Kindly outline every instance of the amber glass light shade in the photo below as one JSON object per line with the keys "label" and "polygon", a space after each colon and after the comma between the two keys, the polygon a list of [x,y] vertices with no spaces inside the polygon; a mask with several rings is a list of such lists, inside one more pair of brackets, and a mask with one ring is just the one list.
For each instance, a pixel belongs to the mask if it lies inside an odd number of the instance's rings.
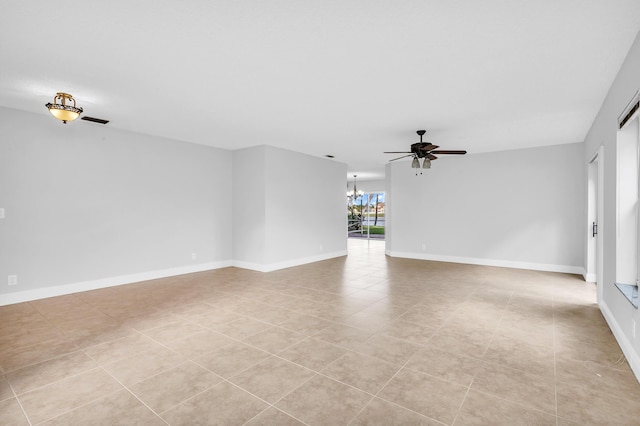
{"label": "amber glass light shade", "polygon": [[[76,102],[70,94],[59,92],[54,98],[53,103],[48,103],[45,105],[49,110],[52,116],[66,124],[68,121],[72,121],[78,118],[83,111],[83,109],[76,106]],[[67,101],[73,102],[73,106],[67,105]]]}

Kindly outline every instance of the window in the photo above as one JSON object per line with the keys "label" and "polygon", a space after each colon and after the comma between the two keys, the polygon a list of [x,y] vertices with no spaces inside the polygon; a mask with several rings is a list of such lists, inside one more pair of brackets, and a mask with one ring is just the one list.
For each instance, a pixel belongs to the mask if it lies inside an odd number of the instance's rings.
{"label": "window", "polygon": [[616,284],[637,309],[637,285],[639,276],[638,269],[640,250],[640,239],[639,235],[640,227],[640,218],[638,205],[639,195],[639,161],[640,131],[638,107],[638,94],[620,119],[620,129],[617,135],[617,213],[616,246],[617,250],[616,259]]}

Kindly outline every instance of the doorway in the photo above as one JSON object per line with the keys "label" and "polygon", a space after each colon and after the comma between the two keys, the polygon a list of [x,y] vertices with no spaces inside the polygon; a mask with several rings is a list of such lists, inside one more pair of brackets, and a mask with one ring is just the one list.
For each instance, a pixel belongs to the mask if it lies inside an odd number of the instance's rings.
{"label": "doorway", "polygon": [[363,194],[355,198],[348,198],[347,204],[348,208],[348,238],[359,238],[381,240],[385,240],[385,196],[384,192],[372,192]]}

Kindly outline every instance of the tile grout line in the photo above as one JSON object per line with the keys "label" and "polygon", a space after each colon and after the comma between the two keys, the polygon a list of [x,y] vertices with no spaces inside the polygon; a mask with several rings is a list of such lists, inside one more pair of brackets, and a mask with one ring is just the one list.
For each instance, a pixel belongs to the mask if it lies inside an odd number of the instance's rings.
{"label": "tile grout line", "polygon": [[[314,373],[311,377],[300,384],[284,395],[272,404],[269,404],[293,417],[291,414],[279,408],[275,407],[276,404],[312,379],[317,376],[321,376],[361,392],[366,393],[375,397],[375,395],[349,384],[327,375],[321,371],[327,366],[318,371],[283,357],[278,355],[289,348],[306,340],[313,339],[313,336],[307,336],[303,340],[286,347],[281,351],[275,354],[262,349],[242,341],[237,342],[266,353],[268,356],[266,359],[273,357],[292,364],[310,371]],[[226,381],[244,391],[264,401],[263,399],[231,381],[232,378],[238,376],[266,360],[261,360],[227,378],[220,376],[214,371],[201,364],[194,360],[191,361],[203,368],[221,377]],[[346,347],[327,342],[324,342],[338,347],[342,349],[362,355],[371,357],[382,361],[389,362],[376,357],[358,352]],[[328,364],[330,364],[343,356],[343,354]],[[404,365],[395,373],[397,374],[404,366]],[[408,359],[405,364],[409,361]]]}
{"label": "tile grout line", "polygon": [[317,375],[317,373],[306,380],[301,384],[289,392],[284,395],[276,401],[274,403],[270,403],[256,395],[244,388],[226,379],[224,380],[233,386],[268,404],[269,406],[252,418],[248,420],[242,424],[247,424],[252,420],[256,418],[261,414],[271,408],[275,409],[300,422],[307,426],[309,426],[309,424],[298,418],[294,415],[280,408],[275,405],[276,404],[312,379]]}
{"label": "tile grout line", "polygon": [[[178,365],[181,365],[188,362],[191,362],[223,379],[219,382],[203,391],[197,393],[166,410],[161,413],[165,413],[170,410],[180,405],[181,405],[216,386],[222,382],[226,382],[235,387],[247,393],[272,407],[281,411],[290,416],[295,418],[291,414],[279,409],[272,404],[262,398],[243,388],[230,381],[229,379],[236,376],[264,361],[264,360],[259,361],[244,369],[236,373],[228,379],[228,378],[223,377],[201,364],[197,361],[188,357],[185,357],[186,361]],[[260,351],[268,355],[267,359],[271,357],[276,357],[283,360],[294,364],[309,370],[317,374],[319,374],[315,371],[283,358],[277,355],[243,341],[236,338],[217,331],[208,327],[205,327],[207,330],[215,332],[229,338],[237,343],[243,344]],[[166,346],[165,344],[158,342],[161,345],[171,351],[179,355],[183,356],[183,355]],[[175,366],[153,376],[154,377],[176,367]],[[282,351],[296,344],[301,342],[297,342],[285,347]],[[202,356],[214,352],[216,349],[213,350],[201,355]],[[262,331],[246,337],[247,338],[253,336],[262,332]],[[276,403],[290,393],[289,392],[279,399]],[[307,336],[300,341],[303,341],[312,336]],[[283,328],[279,327],[280,328],[287,331],[292,331]],[[219,348],[222,348],[229,345],[223,345]],[[308,379],[315,377],[315,374]],[[149,379],[150,378],[146,378],[141,381]],[[240,314],[244,317],[247,315]],[[156,342],[156,340],[148,337]],[[303,383],[304,385],[308,380]],[[295,391],[299,386],[294,389]],[[259,412],[256,416],[260,414]]]}
{"label": "tile grout line", "polygon": [[504,318],[507,307],[511,301],[513,297],[514,291],[512,291],[501,313],[500,318],[497,322],[495,327],[483,354],[480,365],[478,369],[473,376],[471,381],[468,386],[467,391],[464,397],[452,422],[452,426],[459,416],[470,392],[474,381],[476,377],[479,373],[483,366],[484,362],[484,358],[486,355],[497,334],[497,330],[500,324]]}
{"label": "tile grout line", "polygon": [[461,412],[462,412],[462,408],[467,399],[468,396],[471,390],[471,387],[473,383],[475,376],[473,377],[471,381],[463,398],[454,417],[450,425],[454,425]]}
{"label": "tile grout line", "polygon": [[[46,384],[22,393],[26,394],[49,386],[71,378],[77,377],[88,372],[97,370],[101,370],[118,382],[125,389],[131,393],[120,381],[103,368],[101,364],[97,362],[94,358],[80,350],[82,352],[89,358],[96,363],[96,367],[80,372]],[[58,415],[45,419],[37,424],[39,424],[51,420],[71,412],[107,397],[116,394],[124,389],[118,389],[118,390],[111,392],[99,397],[86,402],[85,403],[71,409],[58,414]],[[18,395],[14,393],[19,403]],[[28,417],[27,418],[30,424],[32,424]]]}
{"label": "tile grout line", "polygon": [[[352,419],[349,423],[359,415],[362,410],[375,398],[375,395],[371,393],[358,388],[354,386],[327,375],[321,371],[317,371],[309,369],[315,373],[315,374],[293,389],[289,392],[284,395],[271,405],[290,416],[298,419],[290,413],[278,407],[275,407],[275,405],[300,388],[316,377],[320,376],[330,380],[334,381],[357,391],[370,395],[372,397]],[[283,359],[283,360],[308,369],[308,368],[294,362],[285,359],[275,355],[277,357]],[[342,357],[344,354],[339,357],[336,360]],[[306,424],[306,422],[302,422]]]}
{"label": "tile grout line", "polygon": [[23,395],[37,391],[61,382],[65,380],[77,377],[81,375],[101,368],[101,365],[96,362],[96,366],[83,371],[66,376],[36,387],[27,391],[23,392],[19,394],[15,393],[17,399],[22,395]]}
{"label": "tile grout line", "polygon": [[[316,377],[321,376],[328,379],[336,382],[355,390],[373,396],[362,408],[355,416],[359,415],[362,410],[376,397],[375,395],[363,390],[322,373],[322,371],[317,371],[309,368],[290,360],[281,357],[277,354],[273,354],[273,356],[282,360],[316,373],[299,385],[295,387],[290,391],[286,393],[272,404],[271,404],[254,394],[240,386],[232,382],[228,379],[225,380],[242,390],[266,402],[276,409],[277,409],[303,423],[307,424],[290,413],[280,408],[275,405],[300,388]],[[403,368],[401,367],[396,374]],[[339,357],[336,360],[343,356],[344,354]],[[254,365],[255,367],[259,362]],[[356,418],[354,416],[352,420]],[[246,371],[246,369],[242,371]]]}
{"label": "tile grout line", "polygon": [[30,419],[25,410],[22,403],[18,397],[18,395],[15,390],[13,386],[5,375],[5,377],[10,388],[25,418],[30,426],[33,425],[33,424]]}
{"label": "tile grout line", "polygon": [[62,354],[54,356],[55,357],[45,359],[41,361],[19,367],[9,370],[4,371],[4,375],[8,377],[9,374],[13,374],[17,371],[24,369],[32,368],[37,365],[52,361],[72,354],[77,352],[81,352],[83,348],[81,348],[76,349],[76,350]]}
{"label": "tile grout line", "polygon": [[[363,355],[372,357],[383,361],[388,362],[388,361],[382,359],[368,354],[365,354],[351,348],[330,342],[325,342],[337,346],[350,352],[354,352]],[[317,371],[317,374],[357,390],[362,392],[369,393],[351,385],[347,383],[342,382],[332,377],[328,376],[320,371]],[[402,369],[407,368],[413,371],[416,371],[407,367],[406,368],[407,363],[416,355],[414,353],[405,363],[387,383],[382,387],[378,393],[396,376]],[[271,354],[274,356],[283,360],[284,361],[292,363],[306,369],[313,371],[316,371],[309,368],[290,360],[281,357],[277,354]],[[300,342],[295,343],[287,347],[279,352],[282,352],[288,348],[311,338],[315,338],[315,334],[313,335],[308,335]],[[449,381],[450,380],[443,379],[437,376],[434,376],[428,373],[418,371],[419,373],[424,374],[428,376],[437,378],[454,384],[459,385],[458,383]],[[357,327],[354,327],[350,325],[333,321],[329,321],[335,323],[339,325],[356,328],[363,331],[369,332],[368,330],[364,330]],[[440,329],[444,327],[449,319],[448,317],[436,330],[435,334]],[[263,361],[259,361],[258,363],[254,364],[250,367],[248,367],[240,372],[234,375],[240,374],[258,364]],[[263,349],[253,346],[243,341],[239,341],[239,342],[247,345],[259,350],[264,351]],[[394,403],[383,398],[380,398],[386,401],[392,403],[408,410],[413,411],[408,408]],[[509,297],[509,301],[506,302],[505,306],[507,306],[513,295],[513,291]],[[427,346],[426,342],[425,344],[415,343],[422,347],[426,347]],[[397,339],[399,340],[411,343],[413,344],[414,342],[409,341],[404,339]],[[373,398],[362,408],[364,409],[368,405],[369,405]],[[496,330],[492,334],[492,339],[496,336]],[[469,386],[467,390],[467,394],[465,394],[465,400],[471,386]],[[507,400],[502,398],[498,398],[508,402],[512,402],[514,401]],[[374,332],[369,338],[378,333]],[[501,320],[504,316],[504,309],[501,318]],[[296,388],[290,392],[290,393],[297,389]],[[492,344],[490,340],[489,345]],[[428,339],[430,340],[433,335]],[[281,398],[282,400],[286,395]],[[377,393],[374,397],[377,397]],[[211,370],[206,369],[210,372]],[[321,338],[320,340],[324,342]],[[539,409],[535,411],[540,411]],[[417,413],[423,416],[425,416],[421,414]],[[271,324],[269,325],[273,325],[275,324]],[[278,327],[278,325],[274,326]],[[299,387],[303,385],[297,386]],[[279,402],[279,400],[275,402]],[[485,351],[486,354],[486,348]],[[464,404],[464,398],[463,401]],[[260,321],[263,322],[265,321]],[[316,333],[317,334],[320,332]],[[258,334],[260,333],[255,333]],[[472,381],[473,383],[473,378]],[[243,389],[245,388],[240,388]]]}
{"label": "tile grout line", "polygon": [[252,421],[256,419],[261,415],[267,411],[272,408],[278,411],[283,413],[288,416],[291,417],[306,426],[310,426],[308,423],[304,422],[300,419],[297,418],[272,405],[270,405],[260,412],[242,424],[243,426],[248,424]]}
{"label": "tile grout line", "polygon": [[[199,396],[209,391],[213,388],[225,382],[230,385],[248,394],[264,403],[269,406],[256,415],[256,416],[260,414],[266,410],[271,407],[276,408],[274,405],[260,397],[225,378],[218,376],[223,380],[210,387],[197,393],[174,405],[161,412],[161,414],[167,413],[169,411],[174,409],[179,406],[183,405],[189,401],[194,399]],[[289,415],[289,413],[285,413]]]}
{"label": "tile grout line", "polygon": [[[395,402],[384,398],[379,396],[375,396],[367,405],[367,406],[376,398],[381,400],[392,405],[408,411],[413,413],[419,416],[429,420],[431,422],[435,422],[443,425],[444,426],[450,426],[443,422],[416,411],[408,407],[406,407]],[[352,419],[350,423],[354,421],[357,417],[357,416]]]}
{"label": "tile grout line", "polygon": [[400,368],[396,371],[392,377],[385,382],[375,394],[373,394],[369,401],[356,413],[348,423],[348,426],[364,411],[366,407],[370,405],[373,400],[378,397],[378,394],[384,390],[388,385],[405,367],[409,362],[415,355],[415,353],[410,357],[408,358]]}
{"label": "tile grout line", "polygon": [[[93,358],[87,354],[95,362],[99,364],[101,369],[108,375],[111,377],[122,386],[122,388],[135,398],[148,409],[157,417],[162,421],[167,424],[168,424],[160,415],[143,401],[133,392],[126,386],[116,377],[107,370]],[[122,390],[111,393],[114,394]],[[183,364],[178,364],[181,365]],[[97,398],[100,399],[102,398]]]}
{"label": "tile grout line", "polygon": [[[69,352],[65,352],[60,354],[52,355],[51,357],[45,358],[36,362],[29,364],[22,365],[18,367],[12,368],[4,371],[4,374],[11,373],[20,369],[32,367],[41,363],[47,362],[70,354],[76,352],[82,348],[77,348]],[[58,338],[53,338],[41,341],[41,342],[31,344],[23,347],[22,349],[30,348],[39,345],[46,343],[52,342],[55,340],[59,340],[60,336],[56,337]]]}
{"label": "tile grout line", "polygon": [[547,415],[548,416],[553,416],[553,414],[548,411],[545,411],[538,408],[534,408],[525,404],[525,403],[513,401],[500,396],[495,395],[489,392],[474,389],[474,392],[480,393],[508,403],[514,405],[521,407],[529,411],[532,411]]}
{"label": "tile grout line", "polygon": [[[223,333],[218,332],[217,330],[206,327],[204,327],[214,332],[225,336],[234,341],[247,346],[264,352],[270,356],[276,357],[281,359],[285,361],[309,370],[314,371],[314,369],[296,363],[290,360],[282,358],[280,355],[271,353],[272,352],[266,352],[262,349],[254,346],[247,342],[234,338]],[[236,313],[238,315],[242,317],[251,318],[251,319],[265,323],[270,326],[279,328],[287,330],[293,332],[297,332],[294,330],[290,330],[285,327],[287,326],[282,326],[279,324],[275,324],[271,322],[268,322],[252,316],[251,315]],[[290,344],[292,345],[287,346],[283,349],[279,349],[280,353],[293,346],[310,339],[317,339],[316,335],[318,332],[310,335],[306,333],[299,333],[304,336],[301,341]],[[390,381],[386,381],[388,382],[372,397],[356,415],[350,422],[351,424],[363,410],[372,403],[372,402],[382,391],[388,385]],[[352,327],[354,326],[349,324],[342,322],[351,316],[355,314],[350,314],[350,315],[340,319],[333,320],[329,320],[330,323],[335,324],[342,326],[348,327]],[[355,387],[339,381],[320,372],[315,372],[317,373],[308,380],[312,380],[314,376],[315,377],[319,375],[335,381],[344,385],[350,387],[359,391],[365,392]],[[428,342],[433,338],[434,334],[443,329],[447,324],[451,322],[451,315],[447,320],[440,324],[434,333],[430,335],[427,341]],[[554,374],[557,374],[557,367],[556,363],[557,359],[556,354],[557,347],[557,343],[555,337],[555,332],[554,334],[554,339],[553,343],[554,347]],[[557,394],[558,388],[558,380],[556,380],[554,386],[555,384],[556,414],[556,424],[560,421],[557,415],[558,411],[557,400],[558,402],[558,392]],[[462,406],[468,397],[471,388],[474,382],[475,378],[478,374],[477,370],[469,385],[461,406]],[[185,362],[177,364],[169,368],[174,368],[187,362],[190,361],[197,365],[204,368],[204,367],[197,362],[189,356],[184,357]],[[411,359],[415,357],[414,353],[396,373],[390,380],[392,380],[398,373],[404,369],[412,370],[407,366]],[[302,315],[308,315],[304,313],[299,311],[294,311],[284,307],[276,305],[268,304],[269,305],[279,309],[289,310],[297,314]],[[387,401],[386,399],[382,398],[381,399],[395,406],[401,407],[406,410],[414,412],[414,411],[400,405],[391,401]],[[491,340],[489,342],[489,347],[499,333],[495,328],[491,336]],[[223,379],[223,381],[227,381],[229,383],[255,397],[252,393],[245,390],[239,386],[232,383],[227,379]],[[151,338],[145,334],[142,330],[132,329],[155,342],[157,342],[155,339]],[[426,344],[416,343],[403,339],[399,339],[399,340],[410,343],[415,344],[421,347],[427,346]],[[253,288],[257,289],[261,289],[265,286],[261,284],[260,285],[252,286],[246,285],[247,289]],[[554,314],[553,318],[554,332],[557,324],[558,317]],[[339,345],[335,345],[350,352],[354,350],[353,349]],[[160,345],[173,353],[177,353],[175,351],[162,344],[158,342]],[[181,317],[176,321],[180,320],[191,321],[191,319],[186,317]],[[285,412],[271,404],[268,405],[276,410],[278,410],[281,412]],[[506,315],[506,311],[502,311],[501,322]],[[253,418],[257,417],[269,408],[266,408],[258,414]],[[460,413],[461,408],[459,408],[458,413],[454,419],[454,423]],[[512,403],[515,402],[503,398],[495,397]],[[53,359],[65,356],[66,354],[61,355],[56,355]],[[376,302],[368,305],[369,307],[374,305],[380,302]],[[380,332],[380,330],[378,330],[370,336],[370,337]],[[254,300],[249,297],[244,299],[248,301]],[[212,305],[212,309],[220,309],[220,308]],[[431,374],[418,371],[422,374],[429,375]],[[278,401],[279,402],[289,394],[287,394]],[[483,356],[487,355],[486,354],[487,350],[485,349]],[[509,299],[514,296],[513,291]],[[336,344],[329,342],[325,342],[332,345]],[[301,285],[303,286],[297,285],[300,287],[304,287],[306,284]],[[519,405],[524,406],[522,403],[516,403]],[[373,356],[368,354],[362,354],[368,356]],[[220,347],[226,346],[226,344],[219,346]],[[31,365],[36,365],[40,363],[39,362]],[[247,367],[244,371],[252,367]],[[485,394],[490,395],[485,392],[480,392]],[[314,315],[311,315],[315,318],[318,318]],[[354,327],[361,330],[363,330],[358,327]],[[21,368],[25,368],[28,366],[20,367]],[[257,364],[263,361],[259,361],[259,362],[253,365]],[[213,370],[212,373],[217,374]],[[374,357],[373,357],[377,359],[381,358]],[[458,307],[458,313],[460,308]],[[397,317],[394,321],[397,321]],[[40,362],[46,362],[45,360]],[[17,397],[14,391],[14,395]],[[360,352],[355,351],[359,354]],[[206,369],[210,372],[211,370]],[[424,415],[417,413],[422,416]],[[293,295],[289,297],[294,297]],[[362,309],[367,309],[366,307]],[[317,319],[322,319],[321,317]],[[240,374],[239,372],[235,374]],[[432,377],[437,377],[436,375]],[[412,308],[406,309],[408,310]],[[80,349],[81,351],[84,349]],[[210,353],[210,351],[206,353]],[[541,410],[534,410],[539,411]],[[357,289],[360,290],[362,289]],[[362,311],[357,311],[360,312]],[[153,327],[156,328],[158,327]],[[390,336],[393,337],[395,336]],[[114,339],[117,340],[119,339]],[[97,345],[92,345],[95,346]],[[215,350],[218,348],[214,349]],[[145,352],[147,351],[142,351]],[[69,376],[72,377],[74,376]],[[60,379],[63,380],[65,379]],[[443,380],[445,379],[440,379]]]}
{"label": "tile grout line", "polygon": [[89,405],[104,398],[114,395],[117,393],[122,391],[122,389],[117,390],[104,395],[100,397],[84,403],[78,406],[71,409],[65,411],[54,416],[41,421],[37,424],[39,425],[44,423],[58,418],[64,415],[72,412]]}

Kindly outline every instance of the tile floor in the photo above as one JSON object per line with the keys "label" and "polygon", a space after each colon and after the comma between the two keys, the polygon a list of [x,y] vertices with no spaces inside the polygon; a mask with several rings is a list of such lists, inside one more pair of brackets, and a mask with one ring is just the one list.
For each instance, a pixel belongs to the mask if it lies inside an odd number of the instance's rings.
{"label": "tile floor", "polygon": [[229,268],[0,307],[0,424],[17,425],[139,424],[144,425],[301,425],[640,425],[640,388],[595,303],[595,287],[572,275],[390,258],[384,256],[384,241],[349,240],[349,256],[266,274]]}

